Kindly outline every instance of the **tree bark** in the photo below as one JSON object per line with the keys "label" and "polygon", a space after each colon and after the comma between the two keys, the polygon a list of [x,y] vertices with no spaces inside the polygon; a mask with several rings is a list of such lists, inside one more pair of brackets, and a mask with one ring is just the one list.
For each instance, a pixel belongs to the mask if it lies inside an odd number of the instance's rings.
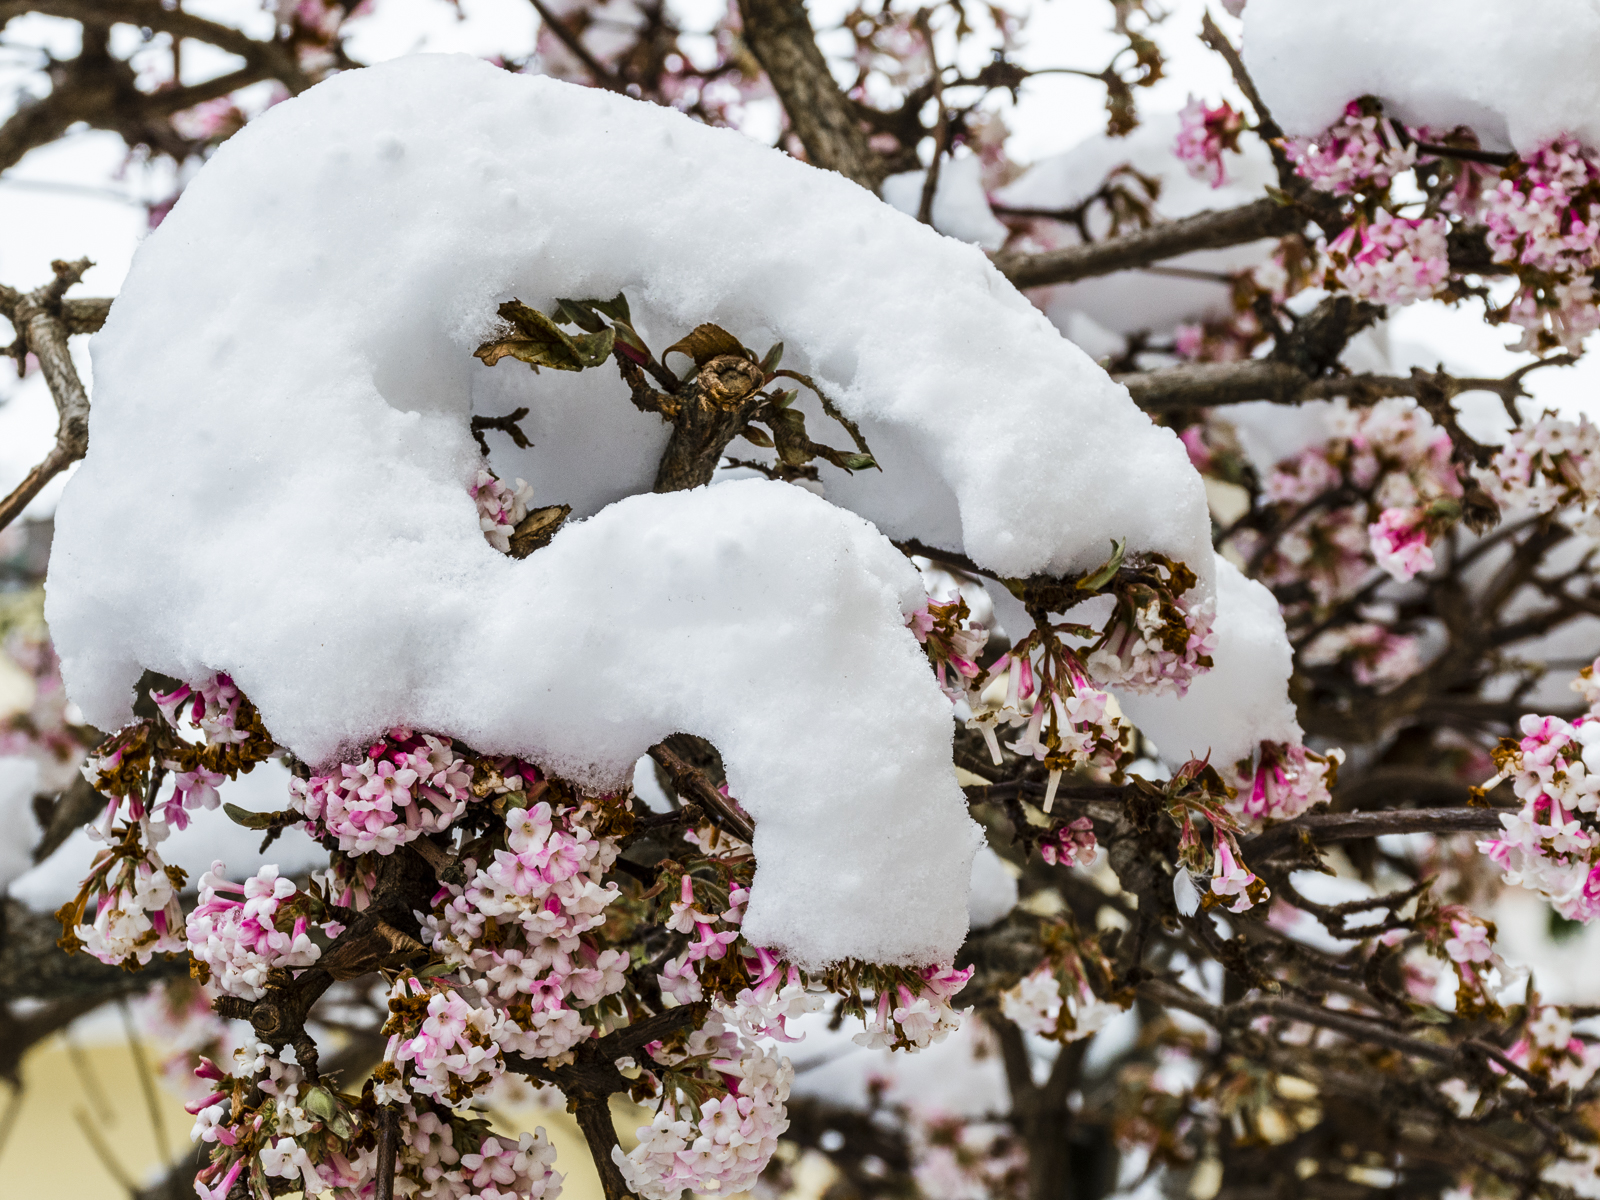
{"label": "tree bark", "polygon": [[745,41],[766,71],[811,164],[837,172],[874,191],[885,174],[881,158],[870,147],[867,134],[849,98],[840,90],[818,45],[802,0],[739,0]]}

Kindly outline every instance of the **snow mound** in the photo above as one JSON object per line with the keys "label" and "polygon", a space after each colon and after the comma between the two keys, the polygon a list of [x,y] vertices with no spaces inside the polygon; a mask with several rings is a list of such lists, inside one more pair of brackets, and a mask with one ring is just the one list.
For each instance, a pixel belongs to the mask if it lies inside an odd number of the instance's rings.
{"label": "snow mound", "polygon": [[[751,937],[813,964],[853,956],[897,963],[949,959],[966,929],[965,886],[977,841],[949,762],[950,713],[902,620],[922,596],[915,571],[874,528],[956,549],[1005,574],[1097,566],[1111,537],[1187,560],[1212,583],[1204,492],[1181,447],[1003,280],[978,250],[939,236],[845,180],[664,109],[459,57],[420,57],[340,75],[255,121],[217,153],[138,255],[105,329],[96,337],[91,451],[60,507],[47,606],[71,696],[103,728],[123,723],[142,667],[189,679],[229,670],[284,745],[316,764],[396,723],[453,734],[486,751],[518,752],[594,787],[622,786],[650,744],[680,729],[706,736],[722,750],[733,791],[754,814],[759,868],[746,927]],[[830,504],[793,487],[748,480],[670,496],[646,496],[668,428],[634,409],[610,368],[573,375],[473,360],[501,301],[614,296],[628,294],[638,330],[658,352],[700,322],[717,322],[760,349],[774,339],[863,426],[883,473],[822,471]],[[467,489],[479,464],[467,418],[526,403],[534,449],[514,452],[494,433],[496,471],[532,481],[536,504],[570,502],[579,518],[525,562],[485,545]]]}
{"label": "snow mound", "polygon": [[1600,2],[1592,0],[1380,0],[1251,0],[1244,14],[1244,61],[1272,114],[1290,135],[1313,136],[1336,121],[1349,101],[1369,94],[1383,99],[1387,112],[1408,124],[1448,130],[1462,124],[1473,128],[1489,149],[1526,151],[1564,131],[1591,145],[1600,145],[1600,78],[1593,66],[1600,57]]}

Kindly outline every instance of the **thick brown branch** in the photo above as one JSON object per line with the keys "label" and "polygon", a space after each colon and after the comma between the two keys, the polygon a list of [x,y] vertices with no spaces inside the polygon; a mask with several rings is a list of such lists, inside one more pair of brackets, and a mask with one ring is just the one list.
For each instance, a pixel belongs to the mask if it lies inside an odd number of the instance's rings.
{"label": "thick brown branch", "polygon": [[1227,247],[1296,232],[1306,224],[1307,212],[1266,198],[1236,209],[1204,212],[1105,240],[1031,254],[1003,253],[995,256],[995,265],[1020,289],[1063,283],[1145,266],[1194,251]]}
{"label": "thick brown branch", "polygon": [[71,1000],[84,999],[98,1003],[143,990],[160,979],[184,975],[188,972],[187,959],[155,957],[145,968],[132,972],[101,963],[84,952],[70,956],[61,953],[56,945],[62,927],[53,915],[33,912],[19,902],[6,900],[3,909],[3,927],[0,931],[0,995],[7,999]]}
{"label": "thick brown branch", "polygon": [[607,1098],[589,1097],[579,1101],[576,1110],[576,1120],[585,1138],[598,1173],[606,1200],[631,1200],[633,1195],[613,1157],[613,1151],[620,1149]]}
{"label": "thick brown branch", "polygon": [[744,39],[769,76],[793,128],[813,165],[835,171],[874,191],[885,173],[883,161],[872,149],[853,106],[837,84],[817,43],[802,0],[739,0]]}
{"label": "thick brown branch", "polygon": [[1573,360],[1563,357],[1533,363],[1504,378],[1460,378],[1417,370],[1410,377],[1369,375],[1314,377],[1286,363],[1257,360],[1228,363],[1193,364],[1117,376],[1117,381],[1127,386],[1135,402],[1148,412],[1177,412],[1259,400],[1288,404],[1343,396],[1357,404],[1369,404],[1386,397],[1421,397],[1442,390],[1448,398],[1474,391],[1491,392],[1506,402],[1527,394],[1522,382],[1529,370],[1540,367],[1566,365]]}
{"label": "thick brown branch", "polygon": [[713,814],[717,824],[747,842],[753,842],[754,826],[705,777],[702,773],[661,742],[649,750],[650,757],[667,773],[680,796],[699,805],[704,811]]}
{"label": "thick brown branch", "polygon": [[1243,842],[1240,847],[1246,857],[1262,858],[1295,843],[1303,834],[1318,843],[1342,842],[1385,835],[1422,832],[1439,833],[1481,832],[1501,829],[1499,812],[1493,808],[1459,808],[1411,809],[1310,815],[1277,825]]}
{"label": "thick brown branch", "polygon": [[101,26],[117,23],[166,32],[177,38],[194,39],[227,51],[282,82],[294,94],[310,86],[313,81],[302,72],[289,47],[276,41],[259,41],[232,27],[196,16],[175,5],[168,6],[157,0],[8,0],[0,3],[0,26],[26,13],[39,13]]}

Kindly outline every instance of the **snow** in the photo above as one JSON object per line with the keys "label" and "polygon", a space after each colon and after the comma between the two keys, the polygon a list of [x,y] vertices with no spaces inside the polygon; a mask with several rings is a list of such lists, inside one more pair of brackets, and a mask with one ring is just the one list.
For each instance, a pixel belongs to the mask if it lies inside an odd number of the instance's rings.
{"label": "snow", "polygon": [[[931,213],[932,224],[940,232],[961,241],[974,243],[986,250],[998,250],[1008,237],[1008,228],[994,216],[982,184],[980,160],[974,154],[947,159],[941,165]],[[917,171],[888,176],[880,187],[881,196],[890,206],[915,217],[919,212],[927,171]]]}
{"label": "snow", "polygon": [[[1006,574],[1097,566],[1110,536],[1178,556],[1211,577],[1204,491],[1174,434],[1159,428],[997,274],[978,249],[939,236],[843,179],[666,110],[461,58],[426,56],[347,73],[271,110],[218,152],[140,251],[94,352],[97,380],[90,454],[61,501],[47,607],[71,695],[102,728],[122,723],[141,667],[189,678],[229,669],[282,743],[316,764],[396,722],[451,733],[486,751],[518,751],[592,787],[621,786],[648,745],[679,729],[709,737],[722,751],[733,790],[755,816],[760,864],[746,931],[802,961],[949,959],[967,928],[963,886],[977,841],[949,762],[950,715],[902,618],[922,597],[915,570],[869,523],[797,488],[748,480],[670,496],[646,495],[666,428],[630,407],[615,376],[485,368],[471,357],[501,300],[629,294],[640,333],[658,349],[708,319],[762,348],[774,338],[861,423],[884,470],[848,477],[824,467],[826,494],[890,532],[953,547]],[[466,425],[475,400],[497,414],[519,398],[533,408],[534,450],[494,456],[501,475],[533,480],[536,503],[569,501],[580,518],[526,562],[501,557],[481,540],[467,486],[478,461]],[[106,513],[138,510],[137,526],[108,522]]]}
{"label": "snow", "polygon": [[1277,602],[1265,585],[1247,578],[1218,555],[1215,668],[1197,678],[1183,698],[1117,693],[1117,698],[1130,719],[1155,742],[1163,761],[1173,769],[1192,758],[1209,758],[1223,768],[1253,757],[1259,741],[1299,744],[1303,737],[1286,690],[1292,670],[1292,655]]}
{"label": "snow", "polygon": [[1446,129],[1469,125],[1488,148],[1527,150],[1564,131],[1592,146],[1600,144],[1600,80],[1593,67],[1600,54],[1600,3],[1595,0],[1482,0],[1468,5],[1452,0],[1251,0],[1244,13],[1243,58],[1269,109],[1289,135],[1313,136],[1335,122],[1349,101],[1369,94],[1383,99],[1387,112],[1408,124]]}
{"label": "snow", "polygon": [[[1247,134],[1240,142],[1242,154],[1225,153],[1227,180],[1220,189],[1192,176],[1173,152],[1180,126],[1177,113],[1147,114],[1138,129],[1121,140],[1098,133],[1065,152],[1042,159],[1011,184],[995,193],[996,202],[1014,208],[1057,210],[1077,206],[1096,193],[1112,173],[1125,166],[1160,182],[1158,197],[1150,209],[1161,220],[1175,220],[1204,211],[1229,209],[1265,197],[1264,188],[1277,182],[1270,155],[1259,139]],[[1231,288],[1225,283],[1138,271],[1125,271],[1048,289],[1039,299],[1055,325],[1091,353],[1104,352],[1095,326],[1118,334],[1166,330],[1182,321],[1225,316],[1231,311]],[[1276,241],[1267,239],[1239,246],[1190,253],[1161,264],[1166,268],[1227,274],[1265,262]],[[1090,231],[1098,239],[1110,233],[1103,206],[1096,205]],[[1085,313],[1093,325],[1076,329]],[[1065,244],[1075,244],[1078,235],[1069,231]]]}
{"label": "snow", "polygon": [[1000,856],[986,845],[979,849],[974,857],[971,872],[968,912],[970,927],[974,930],[982,929],[1001,921],[1016,907],[1019,891],[1017,881]]}
{"label": "snow", "polygon": [[27,757],[0,757],[0,827],[6,831],[0,838],[0,894],[4,893],[7,886],[32,867],[31,850],[41,833],[32,811],[32,800],[38,788],[39,769],[37,763]]}

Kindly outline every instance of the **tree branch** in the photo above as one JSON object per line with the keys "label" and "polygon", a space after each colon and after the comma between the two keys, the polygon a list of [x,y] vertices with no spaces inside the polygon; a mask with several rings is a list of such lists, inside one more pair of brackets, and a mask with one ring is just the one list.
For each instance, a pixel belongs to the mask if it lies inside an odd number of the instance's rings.
{"label": "tree branch", "polygon": [[1575,360],[1563,355],[1530,364],[1503,378],[1458,378],[1445,373],[1414,370],[1411,376],[1345,375],[1316,378],[1287,363],[1256,359],[1229,363],[1200,363],[1116,376],[1117,381],[1127,386],[1137,405],[1149,412],[1178,412],[1260,400],[1283,404],[1297,404],[1312,400],[1343,397],[1360,406],[1388,397],[1422,398],[1443,390],[1447,399],[1467,392],[1486,391],[1501,397],[1503,403],[1528,395],[1522,382],[1532,369],[1569,365]]}
{"label": "tree branch", "polygon": [[314,81],[301,70],[290,49],[280,42],[255,40],[238,29],[194,15],[175,5],[169,7],[158,0],[5,0],[0,3],[0,27],[15,18],[33,12],[103,26],[117,23],[166,32],[175,37],[202,41],[234,55],[283,83],[294,95],[306,89]]}
{"label": "tree branch", "polygon": [[0,312],[10,319],[18,336],[9,353],[20,359],[29,352],[37,357],[59,414],[55,446],[0,506],[0,530],[14,521],[49,481],[88,452],[89,399],[73,364],[68,344],[69,331],[62,319],[62,293],[77,283],[92,264],[85,258],[72,263],[54,261],[55,280],[27,294],[0,287]]}
{"label": "tree branch", "polygon": [[661,742],[649,750],[650,757],[666,771],[679,795],[699,805],[702,810],[714,815],[718,824],[747,842],[753,842],[754,828],[750,821],[731,804],[705,777],[702,773]]}
{"label": "tree branch", "polygon": [[1020,289],[1065,283],[1140,267],[1198,250],[1223,248],[1296,232],[1303,228],[1309,215],[1306,210],[1265,198],[1234,209],[1204,212],[1113,238],[1031,254],[1003,253],[994,256],[995,265]]}
{"label": "tree branch", "polygon": [[836,172],[874,191],[886,172],[881,157],[873,151],[852,104],[839,88],[817,43],[802,0],[739,0],[744,39],[767,74],[812,164]]}
{"label": "tree branch", "polygon": [[1501,828],[1499,809],[1467,807],[1463,808],[1411,809],[1309,815],[1276,825],[1242,842],[1241,851],[1247,857],[1264,858],[1306,836],[1318,843],[1340,842],[1386,835],[1422,832],[1447,833],[1497,831]]}

